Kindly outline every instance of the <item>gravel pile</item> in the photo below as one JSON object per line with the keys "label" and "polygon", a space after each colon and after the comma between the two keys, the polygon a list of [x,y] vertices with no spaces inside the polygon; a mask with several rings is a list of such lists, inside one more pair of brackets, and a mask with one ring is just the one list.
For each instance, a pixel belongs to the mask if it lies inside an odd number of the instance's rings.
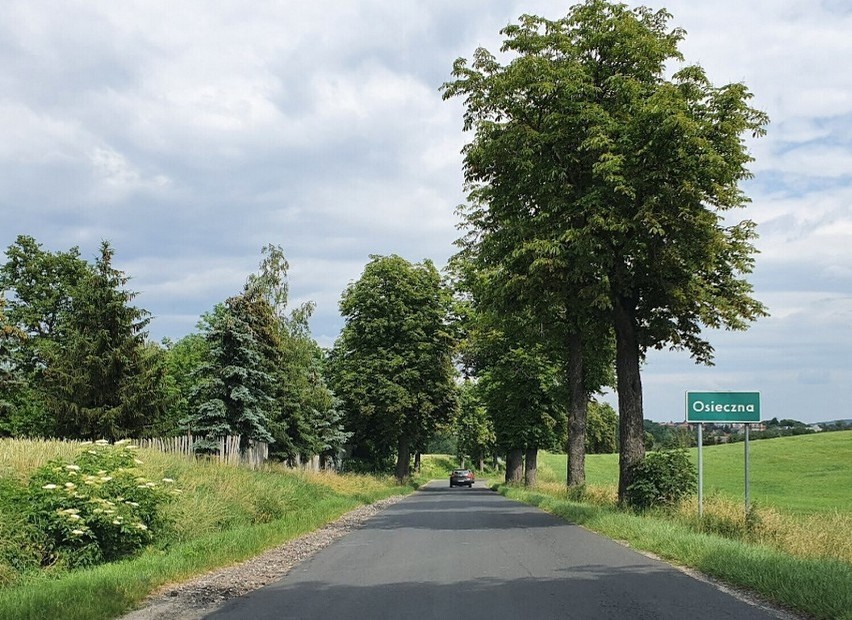
{"label": "gravel pile", "polygon": [[240,596],[280,579],[296,565],[349,532],[363,525],[369,518],[405,497],[400,494],[350,511],[335,521],[312,533],[299,537],[240,564],[211,572],[186,582],[166,586],[143,601],[142,608],[124,616],[121,620],[171,620],[177,618],[189,620],[199,619],[215,610],[229,599]]}

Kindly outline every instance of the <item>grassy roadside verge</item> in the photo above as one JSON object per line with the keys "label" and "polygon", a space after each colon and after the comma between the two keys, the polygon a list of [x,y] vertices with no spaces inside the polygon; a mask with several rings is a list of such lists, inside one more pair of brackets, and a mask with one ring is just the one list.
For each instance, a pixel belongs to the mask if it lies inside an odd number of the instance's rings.
{"label": "grassy roadside verge", "polygon": [[[11,620],[54,618],[92,620],[113,618],[129,610],[152,591],[165,584],[184,580],[207,571],[240,562],[307,532],[317,529],[370,499],[363,496],[359,499],[335,494],[269,523],[243,526],[178,544],[164,551],[149,551],[135,559],[67,573],[55,579],[35,578],[0,593],[0,619]],[[394,493],[376,492],[373,501]],[[409,492],[412,488],[394,487],[393,492]]]}
{"label": "grassy roadside verge", "polygon": [[[390,477],[305,473],[271,467],[258,471],[176,458],[171,456],[139,451],[145,473],[155,479],[173,477],[183,490],[178,499],[166,507],[173,525],[167,538],[135,558],[85,569],[69,570],[57,567],[14,574],[6,565],[7,582],[0,584],[0,620],[57,618],[70,619],[111,619],[131,609],[157,587],[242,561],[305,533],[315,530],[356,507],[393,495],[411,492],[418,486],[417,479],[407,486],[397,486]],[[4,476],[25,479],[33,468],[67,447],[60,445],[30,445],[19,441],[19,445],[5,445]],[[37,459],[15,459],[14,452],[34,453],[33,448],[40,448],[44,454]]]}
{"label": "grassy roadside verge", "polygon": [[241,527],[179,544],[164,551],[150,551],[135,559],[101,566],[87,570],[72,571],[55,578],[34,578],[0,593],[0,619],[50,618],[85,619],[113,618],[130,609],[153,590],[167,583],[181,581],[203,572],[242,561],[299,535],[322,526],[361,503],[353,499],[339,496],[324,499],[309,510],[298,511],[268,524]]}
{"label": "grassy roadside verge", "polygon": [[839,560],[808,558],[798,558],[767,547],[730,540],[716,535],[696,532],[684,524],[657,517],[637,515],[608,507],[568,501],[539,491],[501,485],[497,490],[511,499],[534,505],[559,517],[614,539],[627,542],[631,547],[653,553],[675,564],[692,568],[733,586],[747,589],[780,606],[821,619],[852,620],[852,565]]}

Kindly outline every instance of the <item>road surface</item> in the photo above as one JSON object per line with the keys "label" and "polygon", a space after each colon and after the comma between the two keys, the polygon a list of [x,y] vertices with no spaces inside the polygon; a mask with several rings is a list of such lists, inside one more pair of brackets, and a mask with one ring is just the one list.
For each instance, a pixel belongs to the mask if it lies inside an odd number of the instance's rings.
{"label": "road surface", "polygon": [[762,620],[780,617],[769,610],[753,606],[667,565],[541,511],[507,499],[478,484],[472,488],[449,488],[446,482],[434,482],[371,519],[365,527],[346,536],[297,567],[281,581],[233,600],[207,618],[219,620],[390,618],[489,620],[546,618],[611,619]]}

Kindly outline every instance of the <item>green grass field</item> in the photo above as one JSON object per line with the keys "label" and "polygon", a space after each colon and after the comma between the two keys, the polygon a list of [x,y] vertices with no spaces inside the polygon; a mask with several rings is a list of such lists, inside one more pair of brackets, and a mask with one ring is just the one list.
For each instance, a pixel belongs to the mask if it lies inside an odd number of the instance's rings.
{"label": "green grass field", "polygon": [[[804,514],[839,511],[852,514],[852,430],[753,441],[749,443],[750,463],[750,499],[759,505],[772,506],[791,513]],[[744,443],[704,447],[704,494],[709,495],[717,492],[731,499],[744,500]],[[586,482],[591,485],[610,486],[618,485],[618,457],[614,454],[586,455]],[[566,482],[566,455],[542,453],[539,460],[553,474],[555,481]],[[693,462],[697,462],[697,448],[690,451]]]}

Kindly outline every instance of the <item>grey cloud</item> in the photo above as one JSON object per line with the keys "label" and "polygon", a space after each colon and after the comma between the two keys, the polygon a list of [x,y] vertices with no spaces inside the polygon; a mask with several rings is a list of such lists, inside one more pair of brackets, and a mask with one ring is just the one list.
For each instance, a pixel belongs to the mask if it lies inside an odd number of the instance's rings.
{"label": "grey cloud", "polygon": [[[312,327],[321,344],[330,345],[341,325],[336,302],[348,282],[357,278],[371,253],[398,253],[413,261],[430,258],[442,266],[458,236],[454,208],[463,201],[460,148],[471,137],[461,133],[461,101],[441,102],[439,90],[457,56],[469,57],[481,44],[496,52],[501,40],[498,30],[525,12],[559,18],[569,7],[555,0],[512,2],[437,0],[417,4],[370,0],[301,3],[245,2],[67,2],[58,11],[38,2],[7,1],[0,30],[0,178],[0,247],[6,248],[18,234],[30,234],[52,251],[77,245],[92,259],[102,238],[111,240],[142,306],[152,311],[151,337],[180,337],[193,329],[199,315],[239,290],[267,242],[282,244],[290,261],[292,302],[317,301]],[[758,221],[761,253],[754,278],[758,298],[770,298],[773,317],[743,334],[718,334],[716,368],[696,369],[685,355],[652,354],[645,373],[649,415],[676,419],[682,396],[663,402],[685,383],[762,384],[779,396],[778,406],[798,402],[790,392],[802,377],[828,376],[831,399],[850,398],[849,340],[841,323],[850,319],[843,295],[850,292],[852,184],[848,171],[852,125],[852,74],[845,70],[852,16],[837,2],[808,7],[794,0],[705,4],[678,0],[667,4],[676,24],[687,28],[686,60],[702,63],[715,83],[744,80],[773,119],[768,137],[752,142],[757,177],[746,187],[755,202],[740,215]]]}

